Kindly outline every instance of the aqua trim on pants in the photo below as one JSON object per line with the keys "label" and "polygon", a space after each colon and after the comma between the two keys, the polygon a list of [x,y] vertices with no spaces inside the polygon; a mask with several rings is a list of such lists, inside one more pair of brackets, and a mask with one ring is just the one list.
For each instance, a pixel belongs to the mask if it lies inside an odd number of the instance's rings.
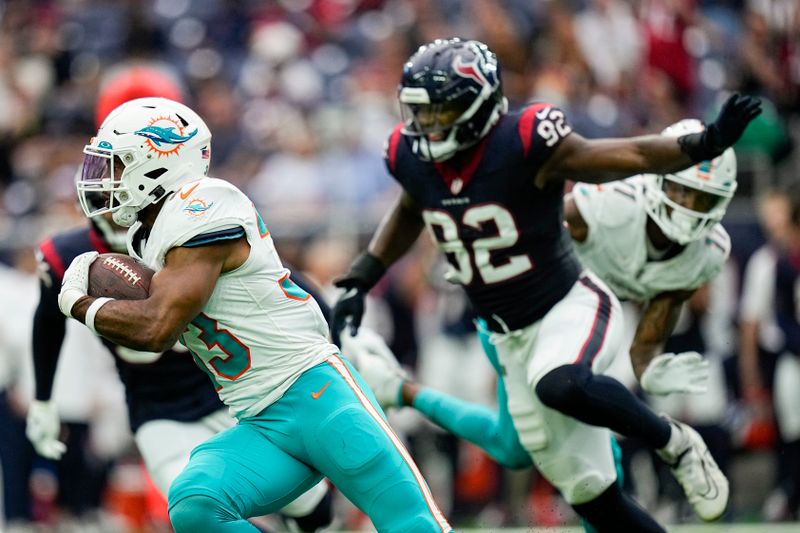
{"label": "aqua trim on pants", "polygon": [[177,533],[236,532],[258,531],[244,519],[274,512],[314,485],[324,475],[354,504],[368,515],[379,532],[394,533],[440,533],[452,530],[433,500],[428,487],[410,456],[387,423],[371,392],[351,366],[337,355],[333,357],[303,373],[282,398],[256,416],[241,420],[238,425],[215,436],[193,450],[189,464],[173,483],[169,493],[170,518]]}

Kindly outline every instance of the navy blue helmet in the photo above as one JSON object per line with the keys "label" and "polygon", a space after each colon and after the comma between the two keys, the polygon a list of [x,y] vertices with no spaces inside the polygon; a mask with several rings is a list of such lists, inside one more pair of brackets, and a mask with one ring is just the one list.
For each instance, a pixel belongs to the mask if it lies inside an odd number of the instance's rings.
{"label": "navy blue helmet", "polygon": [[507,110],[507,102],[502,93],[500,70],[496,57],[485,44],[474,40],[463,41],[456,38],[445,40],[438,39],[421,47],[409,59],[405,65],[399,90],[399,98],[404,125],[403,134],[414,138],[413,151],[420,158],[430,161],[443,161],[451,157],[458,151],[469,147],[478,142]]}

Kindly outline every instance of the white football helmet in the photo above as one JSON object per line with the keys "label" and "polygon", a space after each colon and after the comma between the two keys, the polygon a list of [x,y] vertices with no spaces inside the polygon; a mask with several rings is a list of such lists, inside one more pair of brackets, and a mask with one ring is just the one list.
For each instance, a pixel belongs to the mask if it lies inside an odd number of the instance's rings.
{"label": "white football helmet", "polygon": [[115,223],[127,227],[133,225],[142,209],[165,198],[169,193],[178,190],[184,182],[206,175],[209,167],[211,134],[206,124],[196,113],[183,104],[163,98],[151,97],[132,100],[121,105],[111,112],[101,125],[97,134],[83,150],[85,156],[80,178],[77,182],[78,198],[86,216],[93,217],[110,212]]}
{"label": "white football helmet", "polygon": [[[719,156],[710,161],[703,161],[679,172],[661,175],[645,174],[646,211],[649,215],[669,239],[681,244],[686,244],[703,236],[717,223],[721,221],[737,187],[737,169],[736,158],[733,148],[728,148]],[[668,181],[704,192],[717,198],[707,211],[696,211],[685,207],[668,197],[665,188]],[[695,119],[685,119],[664,129],[662,135],[677,137],[687,134],[702,131],[704,127],[702,123]]]}

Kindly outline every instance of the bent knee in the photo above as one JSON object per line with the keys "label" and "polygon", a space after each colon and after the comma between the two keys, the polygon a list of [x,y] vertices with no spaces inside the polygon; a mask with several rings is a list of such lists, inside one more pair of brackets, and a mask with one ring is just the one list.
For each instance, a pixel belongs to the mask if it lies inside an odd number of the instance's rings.
{"label": "bent knee", "polygon": [[169,514],[170,520],[176,533],[201,533],[215,531],[215,526],[225,522],[230,522],[239,519],[227,507],[213,497],[203,494],[194,494],[183,497],[169,508]]}
{"label": "bent knee", "polygon": [[607,489],[615,484],[616,480],[616,476],[610,476],[606,473],[601,471],[591,471],[579,476],[575,476],[566,483],[562,483],[557,487],[566,501],[571,505],[578,505],[594,500],[604,493]]}
{"label": "bent knee", "polygon": [[591,378],[591,371],[586,365],[571,364],[561,366],[547,373],[536,384],[535,391],[541,402],[548,407],[561,411],[567,410],[577,402],[579,402],[584,393],[586,384]]}

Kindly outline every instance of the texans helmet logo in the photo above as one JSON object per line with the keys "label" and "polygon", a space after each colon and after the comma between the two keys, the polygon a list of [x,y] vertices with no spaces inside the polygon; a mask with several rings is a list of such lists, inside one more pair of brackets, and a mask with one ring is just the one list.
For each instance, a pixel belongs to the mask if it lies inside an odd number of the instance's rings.
{"label": "texans helmet logo", "polygon": [[457,55],[454,60],[452,66],[455,73],[462,77],[472,79],[482,87],[497,85],[496,66],[492,61],[487,63],[487,59],[482,52],[477,46],[472,45],[470,48],[473,53],[473,59],[466,63],[462,55]]}

